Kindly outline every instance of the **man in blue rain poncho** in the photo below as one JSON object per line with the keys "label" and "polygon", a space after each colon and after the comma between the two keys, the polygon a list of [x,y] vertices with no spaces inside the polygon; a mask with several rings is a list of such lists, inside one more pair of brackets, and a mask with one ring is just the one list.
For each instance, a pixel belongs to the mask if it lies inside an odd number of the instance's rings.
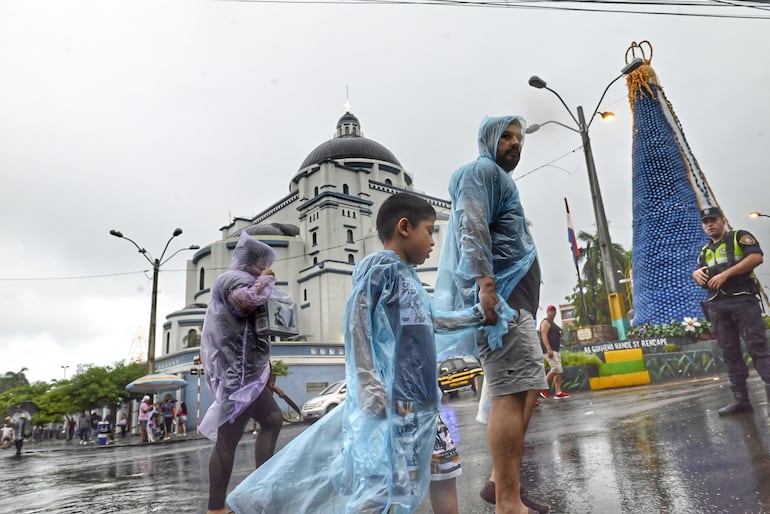
{"label": "man in blue rain poncho", "polygon": [[528,513],[520,495],[520,469],[526,428],[539,391],[546,388],[542,351],[536,333],[534,318],[539,302],[540,274],[534,242],[528,228],[517,187],[509,174],[519,162],[525,127],[524,118],[508,116],[483,119],[478,136],[479,158],[454,172],[449,185],[452,207],[447,233],[442,251],[434,297],[436,309],[453,310],[470,306],[478,301],[484,309],[487,323],[499,322],[495,306],[499,300],[506,301],[510,309],[504,311],[508,329],[502,340],[490,337],[483,331],[478,331],[475,341],[456,337],[443,338],[439,343],[441,353],[478,353],[492,400],[488,423],[488,436],[493,465],[493,473],[489,484],[496,495],[497,513]]}
{"label": "man in blue rain poncho", "polygon": [[226,489],[231,475],[235,450],[250,417],[256,419],[261,425],[255,448],[255,458],[257,468],[273,454],[282,423],[281,413],[267,385],[270,374],[270,342],[266,334],[257,333],[257,310],[266,304],[275,284],[275,278],[270,267],[275,259],[275,252],[267,245],[255,239],[243,230],[233,253],[229,270],[219,276],[212,289],[212,298],[207,309],[201,343],[201,359],[214,401],[207,411],[200,425],[200,432],[216,443],[212,451],[209,464],[209,513],[224,513]]}
{"label": "man in blue rain poncho", "polygon": [[382,204],[377,217],[377,229],[386,249],[370,255],[356,265],[353,278],[354,287],[348,303],[344,323],[345,333],[347,396],[345,402],[306,431],[239,485],[228,497],[228,503],[238,514],[265,513],[361,514],[412,513],[418,508],[427,493],[431,474],[431,457],[436,436],[440,392],[438,388],[434,330],[475,329],[483,318],[480,307],[472,306],[460,312],[440,313],[434,310],[413,266],[422,264],[431,252],[435,211],[427,202],[410,194],[395,194]]}

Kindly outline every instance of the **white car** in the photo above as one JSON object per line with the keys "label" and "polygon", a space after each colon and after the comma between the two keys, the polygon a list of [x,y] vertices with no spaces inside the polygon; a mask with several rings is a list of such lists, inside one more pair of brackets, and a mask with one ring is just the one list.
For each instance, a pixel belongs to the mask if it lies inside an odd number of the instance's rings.
{"label": "white car", "polygon": [[346,383],[344,379],[328,386],[318,395],[307,401],[301,409],[301,413],[303,421],[315,421],[332,410],[344,400],[346,395]]}

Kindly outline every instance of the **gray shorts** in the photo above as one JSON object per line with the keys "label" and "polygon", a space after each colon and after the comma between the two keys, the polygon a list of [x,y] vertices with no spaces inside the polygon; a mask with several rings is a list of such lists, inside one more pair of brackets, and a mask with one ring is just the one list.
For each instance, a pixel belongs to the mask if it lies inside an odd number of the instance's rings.
{"label": "gray shorts", "polygon": [[542,390],[549,387],[545,379],[544,364],[544,357],[537,334],[533,315],[525,310],[519,310],[518,316],[508,324],[509,332],[503,337],[501,349],[492,351],[489,347],[486,339],[479,341],[479,353],[484,373],[484,379],[489,389],[491,397],[508,395],[531,390]]}

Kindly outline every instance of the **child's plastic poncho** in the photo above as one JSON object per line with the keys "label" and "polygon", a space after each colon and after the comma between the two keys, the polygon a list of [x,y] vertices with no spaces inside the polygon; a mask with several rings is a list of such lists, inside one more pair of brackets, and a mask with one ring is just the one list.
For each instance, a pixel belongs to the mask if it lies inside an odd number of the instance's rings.
{"label": "child's plastic poncho", "polygon": [[[452,209],[442,249],[434,294],[434,303],[437,309],[448,311],[459,310],[474,305],[477,301],[476,277],[494,276],[499,300],[497,325],[483,328],[479,335],[487,337],[491,349],[501,348],[503,334],[508,332],[507,323],[517,314],[506,303],[515,287],[528,271],[536,257],[536,248],[527,224],[516,184],[507,172],[496,163],[496,153],[499,139],[511,122],[518,121],[524,134],[527,123],[520,116],[484,117],[478,133],[479,158],[455,171],[450,181],[449,191],[452,202]],[[465,333],[436,336],[439,355],[467,354],[478,355],[475,338]]]}
{"label": "child's plastic poncho", "polygon": [[228,497],[228,505],[237,513],[279,513],[350,514],[355,513],[414,512],[424,500],[430,482],[430,463],[436,434],[439,394],[433,330],[452,330],[480,323],[479,309],[475,306],[454,314],[434,311],[415,271],[391,251],[382,251],[369,256],[357,265],[354,274],[354,289],[348,302],[344,323],[345,331],[347,396],[345,402],[298,437],[246,479]]}
{"label": "child's plastic poncho", "polygon": [[264,270],[270,268],[277,254],[271,248],[243,231],[233,253],[230,268],[217,279],[212,290],[212,299],[207,309],[201,341],[201,359],[205,372],[205,377],[214,398],[201,423],[200,432],[215,442],[219,426],[227,422],[233,422],[262,392],[269,378],[270,368],[269,364],[270,342],[266,336],[256,334],[256,307],[265,304],[275,284],[275,277],[259,275]]}

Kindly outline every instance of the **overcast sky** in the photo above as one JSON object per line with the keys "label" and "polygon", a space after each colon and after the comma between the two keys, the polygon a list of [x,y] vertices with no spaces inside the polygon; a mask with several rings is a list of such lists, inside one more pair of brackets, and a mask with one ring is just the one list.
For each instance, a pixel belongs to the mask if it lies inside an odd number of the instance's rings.
{"label": "overcast sky", "polygon": [[[414,177],[416,189],[443,198],[451,171],[476,157],[476,131],[482,116],[517,112],[531,122],[571,121],[554,95],[527,86],[528,77],[537,73],[573,107],[583,105],[590,113],[605,87],[623,67],[625,50],[631,41],[647,39],[654,45],[653,65],[695,153],[731,223],[752,231],[770,248],[770,219],[750,220],[748,210],[770,211],[769,65],[770,20],[738,20],[535,10],[410,6],[344,6],[278,5],[220,1],[112,2],[5,0],[0,5],[0,235],[2,261],[0,272],[0,373],[26,368],[31,380],[49,380],[72,374],[79,363],[105,365],[127,358],[135,338],[146,348],[151,282],[147,264],[129,243],[109,236],[109,229],[118,229],[157,256],[176,226],[185,229],[171,249],[214,241],[231,216],[253,216],[287,193],[290,180],[309,151],[332,135],[349,87],[352,112],[359,117],[365,135],[387,146]],[[517,182],[539,249],[543,274],[542,305],[562,302],[576,281],[567,242],[563,197],[569,197],[577,230],[596,230],[579,136],[552,124],[527,138],[516,177],[568,154]],[[593,148],[613,241],[631,248],[631,117],[624,80],[611,88],[601,108],[618,114],[614,123],[595,122],[591,129]],[[184,306],[184,261],[189,253],[169,262],[160,277],[158,329],[169,313]],[[770,285],[770,265],[763,264],[758,276]],[[732,13],[759,14],[763,12],[730,8]]]}

